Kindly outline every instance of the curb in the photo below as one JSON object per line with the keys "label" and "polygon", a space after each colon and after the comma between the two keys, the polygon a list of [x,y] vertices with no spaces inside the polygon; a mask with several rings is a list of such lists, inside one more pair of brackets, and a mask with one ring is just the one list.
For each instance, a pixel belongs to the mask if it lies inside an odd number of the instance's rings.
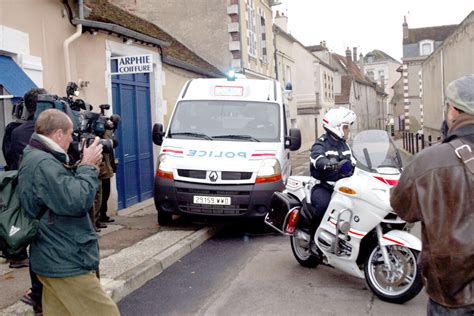
{"label": "curb", "polygon": [[140,202],[129,207],[125,209],[117,211],[117,215],[122,216],[129,216],[141,210],[154,204],[154,200],[153,197],[142,202]]}
{"label": "curb", "polygon": [[147,282],[160,274],[166,269],[197,247],[210,238],[218,231],[213,228],[202,228],[183,239],[152,258],[144,262],[138,266],[126,272],[119,277],[119,279],[113,280],[108,279],[101,280],[103,287],[116,303],[118,302],[129,294],[142,286]]}

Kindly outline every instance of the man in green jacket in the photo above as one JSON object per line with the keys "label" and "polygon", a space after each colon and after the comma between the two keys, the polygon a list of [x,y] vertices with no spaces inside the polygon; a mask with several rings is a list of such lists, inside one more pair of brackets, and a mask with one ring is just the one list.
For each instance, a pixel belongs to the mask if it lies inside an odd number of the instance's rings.
{"label": "man in green jacket", "polygon": [[102,148],[97,137],[89,147],[84,149],[82,159],[77,168],[70,168],[67,151],[72,139],[73,125],[71,119],[63,112],[53,109],[41,113],[35,124],[35,132],[24,152],[23,160],[19,172],[19,191],[22,207],[34,218],[43,210],[47,210],[40,220],[39,233],[31,245],[30,256],[31,268],[38,276],[43,286],[43,314],[48,315],[120,315],[117,306],[105,292],[95,274],[99,261],[98,237],[88,214],[98,187],[98,169],[96,163],[102,159]]}

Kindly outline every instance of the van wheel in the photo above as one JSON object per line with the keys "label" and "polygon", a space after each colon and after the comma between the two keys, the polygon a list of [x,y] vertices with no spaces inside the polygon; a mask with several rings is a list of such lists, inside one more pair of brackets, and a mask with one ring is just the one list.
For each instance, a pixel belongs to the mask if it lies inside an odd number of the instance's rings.
{"label": "van wheel", "polygon": [[158,223],[160,226],[164,226],[171,225],[172,223],[172,213],[170,213],[166,212],[158,211]]}

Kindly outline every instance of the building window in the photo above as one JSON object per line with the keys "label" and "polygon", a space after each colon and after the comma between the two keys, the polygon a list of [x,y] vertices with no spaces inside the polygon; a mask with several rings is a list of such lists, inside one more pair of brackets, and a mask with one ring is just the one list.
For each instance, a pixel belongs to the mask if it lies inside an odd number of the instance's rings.
{"label": "building window", "polygon": [[425,40],[420,42],[420,56],[424,56],[429,55],[433,52],[434,48],[434,42],[430,40]]}
{"label": "building window", "polygon": [[384,77],[384,70],[379,70],[378,72],[378,76],[379,78]]}
{"label": "building window", "polygon": [[286,79],[284,78],[286,81],[285,83],[290,83],[292,82],[291,69],[289,65],[286,65]]}
{"label": "building window", "polygon": [[368,55],[367,58],[367,62],[369,63],[373,63],[374,61],[374,56],[372,55]]}
{"label": "building window", "polygon": [[378,73],[378,79],[381,84],[384,84],[385,79],[385,75],[384,70],[379,70]]}
{"label": "building window", "polygon": [[329,77],[330,81],[329,79],[330,85],[330,89],[329,93],[331,100],[334,96],[334,86],[333,77],[331,76]]}
{"label": "building window", "polygon": [[267,62],[267,52],[266,25],[266,21],[265,14],[262,9],[259,9],[259,32],[260,52],[260,58],[263,62]]}
{"label": "building window", "polygon": [[253,0],[247,0],[247,33],[248,51],[250,55],[255,57],[256,55],[256,50],[255,29],[255,21],[253,4]]}
{"label": "building window", "polygon": [[374,71],[372,70],[368,70],[367,72],[367,76],[373,80],[374,80]]}

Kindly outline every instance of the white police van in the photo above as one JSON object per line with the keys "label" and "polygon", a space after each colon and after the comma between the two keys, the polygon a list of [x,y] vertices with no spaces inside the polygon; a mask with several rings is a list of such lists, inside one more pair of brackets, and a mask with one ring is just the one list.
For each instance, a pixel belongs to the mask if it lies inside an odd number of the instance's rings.
{"label": "white police van", "polygon": [[282,191],[291,170],[289,151],[299,149],[301,144],[300,129],[289,128],[285,93],[277,81],[240,78],[232,79],[192,79],[185,84],[172,114],[168,128],[164,133],[162,124],[155,124],[153,130],[153,142],[161,147],[156,173],[154,199],[158,214],[158,222],[162,225],[170,224],[173,214],[187,214],[211,216],[252,218],[263,217],[267,212],[273,191]]}

